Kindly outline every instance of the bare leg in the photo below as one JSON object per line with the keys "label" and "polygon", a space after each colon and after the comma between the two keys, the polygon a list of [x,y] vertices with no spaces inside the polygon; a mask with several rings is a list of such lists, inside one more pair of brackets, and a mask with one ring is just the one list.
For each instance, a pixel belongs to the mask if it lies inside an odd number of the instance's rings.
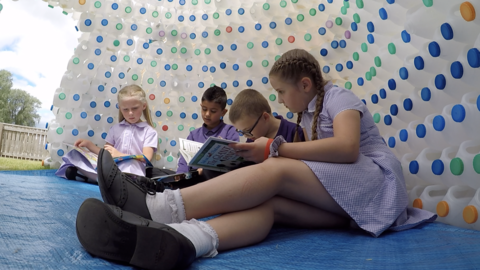
{"label": "bare leg", "polygon": [[185,208],[187,219],[205,217],[217,214],[227,213],[249,209],[260,205],[277,195],[315,207],[344,217],[348,217],[347,213],[336,203],[307,165],[301,161],[283,158],[271,158],[260,164],[239,169],[185,189],[181,190]]}
{"label": "bare leg", "polygon": [[273,224],[278,223],[296,227],[309,228],[341,227],[348,225],[348,219],[314,207],[298,202],[280,197],[273,197],[273,198],[258,206],[247,210],[226,214],[206,222],[212,226],[219,236],[219,246],[218,250],[225,250],[237,248],[254,244],[263,240],[268,234]]}

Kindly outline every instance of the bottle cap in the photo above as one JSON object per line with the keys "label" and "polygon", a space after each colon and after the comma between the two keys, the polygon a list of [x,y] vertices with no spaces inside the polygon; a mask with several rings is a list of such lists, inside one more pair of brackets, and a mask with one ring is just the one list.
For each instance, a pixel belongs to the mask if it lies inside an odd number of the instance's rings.
{"label": "bottle cap", "polygon": [[438,216],[442,217],[446,217],[449,213],[449,206],[447,202],[445,201],[441,201],[437,204],[436,211],[438,215]]}

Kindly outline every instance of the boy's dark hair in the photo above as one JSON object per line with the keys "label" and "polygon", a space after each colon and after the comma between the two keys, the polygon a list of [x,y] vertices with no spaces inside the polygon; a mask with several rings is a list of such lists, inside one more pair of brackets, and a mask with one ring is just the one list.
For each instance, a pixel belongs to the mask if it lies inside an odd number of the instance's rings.
{"label": "boy's dark hair", "polygon": [[215,85],[206,90],[203,94],[201,101],[207,101],[216,103],[220,105],[223,111],[224,108],[225,109],[227,101],[227,96],[225,90]]}

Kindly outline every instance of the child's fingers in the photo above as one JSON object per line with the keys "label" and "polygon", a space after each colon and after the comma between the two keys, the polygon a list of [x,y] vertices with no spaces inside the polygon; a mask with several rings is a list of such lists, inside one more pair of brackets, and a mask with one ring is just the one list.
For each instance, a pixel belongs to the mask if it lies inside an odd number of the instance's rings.
{"label": "child's fingers", "polygon": [[234,144],[229,144],[229,146],[237,151],[243,151],[252,150],[255,146],[251,143],[238,143]]}

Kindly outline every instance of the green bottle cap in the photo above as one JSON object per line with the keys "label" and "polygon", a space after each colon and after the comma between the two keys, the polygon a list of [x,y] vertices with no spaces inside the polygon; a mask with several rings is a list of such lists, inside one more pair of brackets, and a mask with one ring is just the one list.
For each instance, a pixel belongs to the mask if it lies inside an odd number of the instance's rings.
{"label": "green bottle cap", "polygon": [[173,162],[173,157],[172,156],[168,156],[167,159],[168,162]]}
{"label": "green bottle cap", "polygon": [[197,5],[198,4],[198,0],[192,0],[192,5]]}
{"label": "green bottle cap", "polygon": [[66,96],[64,93],[60,93],[59,95],[59,99],[62,100],[63,100],[67,97]]}
{"label": "green bottle cap", "polygon": [[452,174],[457,176],[462,174],[464,170],[464,164],[462,160],[460,158],[456,157],[457,158],[453,158],[450,163],[450,170]]}
{"label": "green bottle cap", "polygon": [[73,60],[74,65],[75,64],[78,64],[79,62],[79,58],[77,57],[76,56]]}
{"label": "green bottle cap", "polygon": [[172,117],[173,113],[170,109],[168,112],[167,110],[167,115],[168,117]]}
{"label": "green bottle cap", "polygon": [[183,131],[184,130],[184,126],[180,124],[179,126],[178,124],[178,129],[179,131]]}
{"label": "green bottle cap", "polygon": [[199,55],[201,52],[201,50],[199,49],[195,49],[194,53],[195,55]]}
{"label": "green bottle cap", "polygon": [[138,80],[138,75],[137,74],[133,74],[132,77],[132,78],[134,81]]}
{"label": "green bottle cap", "polygon": [[376,75],[376,70],[373,66],[372,68],[371,66],[370,71],[371,76],[375,77]]}
{"label": "green bottle cap", "polygon": [[157,11],[153,11],[155,12],[152,12],[152,17],[157,18],[159,14]]}
{"label": "green bottle cap", "polygon": [[176,47],[172,47],[171,49],[171,53],[176,53],[177,52],[177,48]]}
{"label": "green bottle cap", "polygon": [[127,13],[131,13],[132,9],[130,6],[128,6],[125,8],[125,12]]}
{"label": "green bottle cap", "polygon": [[181,48],[181,53],[184,54],[187,52],[187,49],[184,47]]}
{"label": "green bottle cap", "polygon": [[474,157],[473,162],[473,167],[476,173],[479,174],[480,174],[480,154],[478,154]]}
{"label": "green bottle cap", "polygon": [[146,33],[149,34],[153,33],[151,32],[153,31],[151,27],[149,27],[146,29]]}
{"label": "green bottle cap", "polygon": [[172,67],[173,70],[177,70],[178,69],[178,65],[177,64],[173,64]]}
{"label": "green bottle cap", "polygon": [[341,17],[337,17],[335,20],[335,23],[340,26],[341,24],[342,26],[343,21]]}
{"label": "green bottle cap", "polygon": [[308,33],[304,35],[305,42],[306,41],[310,41],[312,38],[311,34]]}
{"label": "green bottle cap", "polygon": [[173,16],[172,15],[170,12],[167,12],[165,15],[166,18],[169,19]]}
{"label": "green bottle cap", "polygon": [[363,0],[356,0],[356,4],[359,9],[362,9],[364,7],[364,3]]}
{"label": "green bottle cap", "polygon": [[116,25],[116,29],[119,30],[120,30],[124,27],[123,26],[121,23],[117,23]]}
{"label": "green bottle cap", "polygon": [[214,32],[215,37],[216,36],[219,36],[221,33],[222,32],[218,29],[217,28]]}
{"label": "green bottle cap", "polygon": [[247,48],[250,49],[251,49],[255,46],[254,45],[252,42],[248,42],[247,44]]}
{"label": "green bottle cap", "polygon": [[347,13],[347,9],[344,5],[343,8],[342,6],[340,10],[343,15],[346,15]]}
{"label": "green bottle cap", "polygon": [[157,62],[153,60],[153,62],[152,60],[150,64],[152,67],[156,67],[157,66]]}
{"label": "green bottle cap", "polygon": [[217,12],[216,11],[213,15],[214,20],[215,19],[218,19],[219,17],[219,13]]}
{"label": "green bottle cap", "polygon": [[268,3],[264,3],[263,5],[263,9],[265,10],[269,10],[270,9],[270,5]]}
{"label": "green bottle cap", "polygon": [[396,53],[396,47],[394,43],[389,43],[388,45],[388,49],[389,53],[393,55],[394,54]]}
{"label": "green bottle cap", "polygon": [[312,16],[315,16],[316,14],[316,9],[312,8],[309,10],[309,14]]}
{"label": "green bottle cap", "polygon": [[63,128],[60,127],[56,129],[56,133],[60,135],[61,134],[63,134]]}
{"label": "green bottle cap", "polygon": [[72,113],[68,112],[65,114],[65,118],[67,119],[71,119],[72,117]]}
{"label": "green bottle cap", "polygon": [[280,5],[283,9],[284,8],[287,6],[287,2],[285,0],[281,0],[283,1],[280,1]]}
{"label": "green bottle cap", "polygon": [[190,127],[189,131],[191,132],[191,131],[195,130],[195,127]]}
{"label": "green bottle cap", "polygon": [[381,117],[379,113],[375,113],[373,116],[373,119],[375,123],[379,123],[381,119]]}
{"label": "green bottle cap", "polygon": [[152,78],[148,78],[147,82],[149,83],[147,84],[153,84],[154,83],[154,79]]}
{"label": "green bottle cap", "polygon": [[283,42],[281,38],[277,38],[275,41],[275,42],[277,45],[281,45]]}
{"label": "green bottle cap", "polygon": [[269,61],[267,60],[263,60],[262,63],[263,68],[264,67],[268,67],[269,63]]}
{"label": "green bottle cap", "polygon": [[353,16],[354,22],[358,23],[356,24],[360,23],[361,19],[360,21],[360,17],[359,14],[355,13]]}
{"label": "green bottle cap", "polygon": [[209,55],[211,52],[212,51],[208,48],[207,48],[204,50],[205,54]]}
{"label": "green bottle cap", "polygon": [[374,58],[374,62],[377,67],[381,67],[382,64],[381,59],[379,56],[377,56]]}
{"label": "green bottle cap", "polygon": [[276,55],[275,57],[275,61],[277,61],[281,56],[280,55]]}
{"label": "green bottle cap", "polygon": [[205,2],[204,0],[205,4],[210,4],[211,2],[211,0],[205,0]]}
{"label": "green bottle cap", "polygon": [[94,4],[95,8],[100,8],[102,5],[100,1],[96,1]]}
{"label": "green bottle cap", "polygon": [[130,58],[128,55],[125,55],[123,58],[125,62],[129,62]]}
{"label": "green bottle cap", "polygon": [[114,43],[113,41],[114,46],[118,47],[120,44],[119,40],[114,40]]}
{"label": "green bottle cap", "polygon": [[297,16],[297,20],[300,22],[302,22],[304,19],[304,15],[302,14],[298,14]]}
{"label": "green bottle cap", "polygon": [[178,33],[177,30],[172,30],[171,33],[172,36],[177,36]]}
{"label": "green bottle cap", "polygon": [[361,45],[361,49],[363,52],[367,52],[368,50],[368,45],[366,43],[362,43]]}
{"label": "green bottle cap", "polygon": [[345,88],[349,90],[352,88],[352,83],[349,81],[348,80],[345,84]]}
{"label": "green bottle cap", "polygon": [[358,52],[354,52],[353,55],[353,57],[354,61],[358,61],[359,60],[359,56]]}
{"label": "green bottle cap", "polygon": [[276,99],[276,95],[274,94],[270,94],[269,97],[270,102],[271,101],[275,101]]}
{"label": "green bottle cap", "polygon": [[429,7],[433,6],[433,0],[423,0],[423,4],[427,7]]}
{"label": "green bottle cap", "polygon": [[181,96],[179,98],[179,102],[181,103],[185,102],[185,97]]}
{"label": "green bottle cap", "polygon": [[253,66],[253,62],[249,60],[249,61],[246,62],[246,66],[249,68]]}

